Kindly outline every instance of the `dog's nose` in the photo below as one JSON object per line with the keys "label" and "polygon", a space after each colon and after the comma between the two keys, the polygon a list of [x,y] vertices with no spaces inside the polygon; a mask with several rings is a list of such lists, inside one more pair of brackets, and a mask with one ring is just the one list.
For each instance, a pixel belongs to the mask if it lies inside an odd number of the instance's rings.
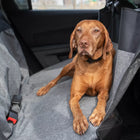
{"label": "dog's nose", "polygon": [[79,44],[81,48],[87,48],[88,46],[89,45],[87,40],[86,39],[82,39],[80,42],[80,44]]}

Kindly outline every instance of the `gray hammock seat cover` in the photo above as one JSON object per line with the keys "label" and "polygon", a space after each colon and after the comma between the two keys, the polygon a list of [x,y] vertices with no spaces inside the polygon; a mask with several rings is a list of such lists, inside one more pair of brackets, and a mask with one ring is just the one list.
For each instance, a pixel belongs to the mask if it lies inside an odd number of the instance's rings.
{"label": "gray hammock seat cover", "polygon": [[[110,91],[110,97],[107,103],[106,113],[107,112],[105,119],[99,127],[94,127],[90,122],[87,132],[82,136],[77,135],[73,130],[72,124],[73,120],[72,114],[69,108],[70,90],[72,78],[66,77],[59,81],[57,85],[50,90],[45,96],[37,97],[36,93],[39,88],[45,85],[51,80],[55,78],[60,72],[62,70],[63,66],[72,61],[68,60],[65,61],[45,69],[29,77],[28,67],[19,43],[16,38],[11,28],[8,28],[0,32],[0,113],[0,123],[1,121],[0,130],[4,136],[12,140],[18,139],[19,140],[29,140],[33,139],[36,140],[43,139],[52,140],[56,139],[63,140],[69,139],[78,140],[78,139],[83,140],[87,139],[92,140],[97,138],[97,136],[102,137],[100,131],[108,119],[110,127],[106,132],[107,133],[116,123],[115,118],[111,121],[110,117],[121,98],[125,92],[140,65],[140,57],[138,51],[137,53],[124,51],[117,48],[117,44],[114,44],[116,51],[114,62],[113,71],[113,82],[112,87]],[[13,126],[12,124],[7,122],[6,117],[8,113],[11,103],[12,96],[16,94],[21,94],[23,99],[22,98],[21,110],[19,113],[18,121],[16,125]],[[80,101],[80,105],[84,115],[88,118],[92,112],[96,105],[97,101],[97,97],[84,96]]]}

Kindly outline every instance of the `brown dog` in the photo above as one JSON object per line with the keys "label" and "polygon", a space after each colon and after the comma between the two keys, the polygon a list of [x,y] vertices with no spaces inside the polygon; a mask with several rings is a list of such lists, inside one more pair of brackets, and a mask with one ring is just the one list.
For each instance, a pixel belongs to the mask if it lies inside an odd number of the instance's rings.
{"label": "brown dog", "polygon": [[77,49],[78,51],[72,62],[66,65],[58,76],[47,85],[46,86],[41,88],[37,93],[38,97],[39,96],[46,94],[57,82],[60,79],[64,76],[68,75],[72,76],[73,74],[73,79],[71,87],[71,94],[69,104],[70,104],[71,112],[72,110],[74,120],[73,121],[73,128],[76,133],[80,134],[80,135],[85,133],[88,128],[88,122],[86,118],[83,114],[80,108],[79,101],[84,94],[91,95],[89,96],[94,96],[98,94],[98,102],[96,107],[91,115],[90,114],[89,120],[94,126],[98,126],[104,118],[105,117],[105,113],[106,103],[108,99],[108,92],[109,92],[112,81],[112,69],[113,57],[115,53],[111,40],[110,40],[108,32],[104,25],[100,22],[96,20],[84,20],[80,22],[79,22],[75,28],[71,35],[70,42],[70,49],[69,58],[72,58],[73,50],[73,49]]}

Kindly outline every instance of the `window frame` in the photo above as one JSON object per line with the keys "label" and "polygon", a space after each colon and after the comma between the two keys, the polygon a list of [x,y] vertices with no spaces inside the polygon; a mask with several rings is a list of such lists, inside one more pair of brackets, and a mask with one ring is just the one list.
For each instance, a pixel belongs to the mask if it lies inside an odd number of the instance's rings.
{"label": "window frame", "polygon": [[[100,10],[106,7],[107,0],[105,0],[105,4],[103,8],[99,9],[33,9],[32,0],[27,0],[30,8],[29,9],[29,10],[40,11],[85,11],[83,10],[87,11],[98,10]],[[112,1],[113,1],[114,0],[112,0]]]}

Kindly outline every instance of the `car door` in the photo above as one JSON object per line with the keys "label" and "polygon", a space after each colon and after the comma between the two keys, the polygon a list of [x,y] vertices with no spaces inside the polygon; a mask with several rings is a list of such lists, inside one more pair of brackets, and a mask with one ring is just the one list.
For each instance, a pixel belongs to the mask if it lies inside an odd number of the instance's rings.
{"label": "car door", "polygon": [[[98,14],[100,5],[97,3],[98,1],[94,0],[89,3],[86,8],[89,6],[90,6],[94,5],[95,9],[92,9],[89,7],[91,9],[86,9],[82,9],[87,2],[90,2],[86,0],[80,1],[81,0],[74,1],[76,3],[70,3],[73,1],[68,0],[52,0],[52,2],[49,0],[44,1],[40,0],[27,0],[29,1],[24,0],[20,1],[21,0],[10,0],[12,1],[5,0],[6,5],[5,8],[9,18],[11,20],[12,24],[18,35],[24,43],[33,53],[44,68],[59,62],[68,58],[70,33],[71,34],[76,24],[80,21],[84,19],[98,19]],[[105,6],[105,1],[101,0],[100,3],[103,6]],[[38,4],[39,5],[35,4],[38,2],[42,3],[42,7]],[[78,9],[73,9],[72,10],[71,5],[74,8],[77,6]],[[81,7],[77,4],[82,1]],[[50,2],[52,6],[48,7],[47,8],[47,4],[49,5]],[[42,10],[43,7],[46,3],[46,7]],[[61,6],[60,8],[60,4],[61,2]],[[7,4],[9,5],[7,8]],[[55,6],[55,8],[52,7]]]}

